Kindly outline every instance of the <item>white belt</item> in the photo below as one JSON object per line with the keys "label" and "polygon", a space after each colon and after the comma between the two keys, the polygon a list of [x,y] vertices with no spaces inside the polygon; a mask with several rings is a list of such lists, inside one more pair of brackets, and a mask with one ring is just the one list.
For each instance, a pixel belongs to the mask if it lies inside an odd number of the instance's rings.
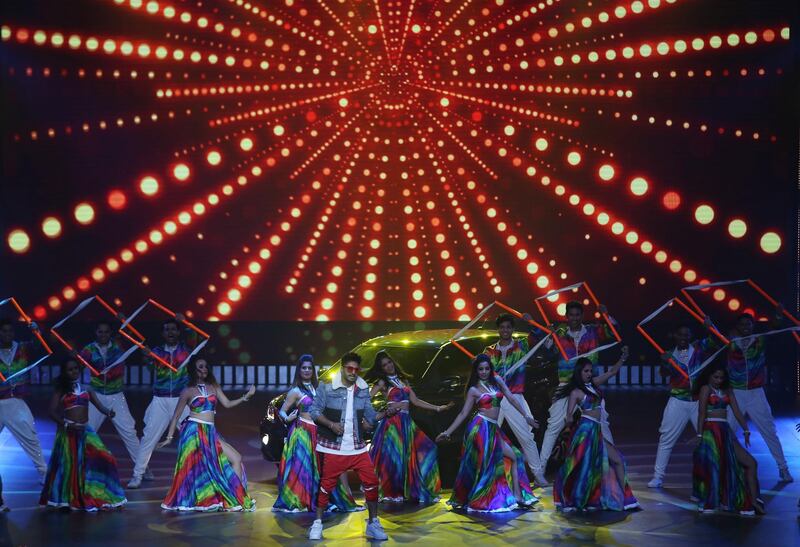
{"label": "white belt", "polygon": [[481,418],[487,421],[496,425],[498,424],[497,420],[493,419],[490,418],[480,413],[477,413],[476,415]]}
{"label": "white belt", "polygon": [[716,418],[712,417],[710,418],[706,418],[705,421],[708,422],[726,422],[727,424],[727,419],[725,418]]}
{"label": "white belt", "polygon": [[214,422],[204,420],[200,418],[192,416],[190,416],[186,419],[189,421],[200,423],[208,425],[214,425]]}

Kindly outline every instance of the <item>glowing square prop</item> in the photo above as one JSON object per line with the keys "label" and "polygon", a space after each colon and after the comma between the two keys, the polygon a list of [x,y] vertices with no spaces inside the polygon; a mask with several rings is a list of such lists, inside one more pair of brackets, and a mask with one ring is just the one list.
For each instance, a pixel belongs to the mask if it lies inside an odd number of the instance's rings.
{"label": "glowing square prop", "polygon": [[[778,301],[764,291],[753,279],[744,279],[694,285],[685,287],[681,289],[681,293],[697,312],[701,314],[706,315],[705,313],[692,295],[693,292],[704,291],[716,287],[739,285],[747,285],[774,307],[778,307]],[[797,328],[789,328],[773,330],[766,333],[762,333],[761,336],[790,331],[798,343],[800,343],[800,334]],[[800,321],[791,314],[784,308],[782,312],[796,327],[800,327]]]}
{"label": "glowing square prop", "polygon": [[[665,349],[644,329],[644,325],[650,322],[660,315],[663,311],[675,304],[679,305],[683,309],[702,325],[713,333],[723,344],[723,349],[729,342],[715,327],[707,327],[703,317],[677,297],[669,300],[638,323],[636,328],[642,335],[656,350],[660,355],[666,353]],[[669,362],[673,367],[677,371],[687,379],[696,374],[712,360],[714,359],[719,352],[717,352],[705,361],[694,371],[689,370],[689,374],[680,367],[672,357],[669,358]]]}
{"label": "glowing square prop", "polygon": [[[44,339],[40,331],[38,329],[32,331],[34,335],[39,341],[47,353],[32,364],[6,378],[1,372],[0,375],[0,382],[4,383],[28,372],[45,360],[48,357],[53,354],[53,350],[49,346]],[[0,301],[0,307],[6,305],[10,305],[14,307],[22,319],[30,326],[33,322],[31,318],[20,305],[14,297],[10,297]]]}
{"label": "glowing square prop", "polygon": [[[115,320],[122,324],[125,318],[99,295],[95,295],[86,299],[79,303],[73,311],[54,325],[49,331],[67,351],[74,353],[78,361],[90,370],[92,374],[97,376],[104,373],[125,361],[131,354],[139,348],[134,344],[127,350],[116,360],[101,371],[97,370],[78,353],[75,349],[61,334],[58,330],[88,307],[92,302],[96,302],[105,310],[112,315]],[[131,327],[132,332],[141,337],[140,333]]]}
{"label": "glowing square prop", "polygon": [[[498,301],[494,301],[485,307],[472,319],[450,339],[450,343],[464,353],[472,360],[475,356],[462,345],[458,343],[458,339],[467,331],[487,314],[495,306],[523,320],[522,313]],[[519,367],[526,363],[529,358],[537,351],[552,333],[548,328],[532,319],[527,319],[526,321],[547,334],[536,344],[510,369],[505,373],[506,378]]]}
{"label": "glowing square prop", "polygon": [[[148,299],[125,320],[120,328],[119,332],[139,348],[145,351],[145,337],[135,330],[131,324],[134,319],[146,308],[151,305],[171,318],[177,320],[176,313],[153,299]],[[194,331],[199,335],[204,338],[192,351],[182,363],[176,368],[171,364],[157,356],[151,351],[147,351],[146,354],[159,364],[168,368],[175,372],[184,367],[192,357],[203,349],[211,336],[184,318],[180,323]]]}
{"label": "glowing square prop", "polygon": [[[565,292],[575,292],[581,288],[585,289],[594,305],[599,308],[600,304],[595,294],[585,280],[568,286],[553,290],[535,299],[536,305],[543,319],[546,324],[552,324],[548,318],[542,303],[543,300],[550,299],[559,294]],[[621,341],[621,337],[606,312],[599,312],[601,316],[608,326],[617,341],[606,344],[588,352],[572,357],[571,359],[576,359],[587,356],[612,347]],[[554,334],[553,339],[562,356],[566,360],[570,360],[557,337]]]}

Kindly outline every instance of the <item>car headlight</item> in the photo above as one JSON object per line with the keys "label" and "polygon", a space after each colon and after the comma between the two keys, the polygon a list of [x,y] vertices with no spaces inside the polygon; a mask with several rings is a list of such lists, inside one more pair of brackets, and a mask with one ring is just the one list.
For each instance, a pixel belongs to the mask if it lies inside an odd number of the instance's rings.
{"label": "car headlight", "polygon": [[267,445],[269,444],[269,440],[270,438],[268,434],[266,434],[262,436],[262,443],[263,445]]}

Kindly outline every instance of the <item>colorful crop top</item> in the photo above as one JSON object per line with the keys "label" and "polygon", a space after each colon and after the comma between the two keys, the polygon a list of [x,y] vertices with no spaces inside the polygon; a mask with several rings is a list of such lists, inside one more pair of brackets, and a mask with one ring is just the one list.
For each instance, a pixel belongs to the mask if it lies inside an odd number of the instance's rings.
{"label": "colorful crop top", "polygon": [[[601,408],[602,404],[602,394],[593,385],[590,389],[587,385],[587,388],[590,393],[586,393],[584,397],[579,406],[579,407],[583,412],[595,410]],[[593,394],[592,390],[596,391]]]}
{"label": "colorful crop top", "polygon": [[390,384],[387,393],[386,398],[388,402],[399,403],[409,401],[411,390],[409,386],[405,385],[394,377],[389,378]]}
{"label": "colorful crop top", "polygon": [[722,392],[712,389],[708,397],[706,411],[719,410],[726,410],[730,403],[730,397],[728,393]]}
{"label": "colorful crop top", "polygon": [[63,407],[65,411],[70,409],[79,407],[88,408],[89,400],[89,392],[82,389],[80,383],[76,382],[73,387],[73,391],[64,395],[62,398]]}
{"label": "colorful crop top", "polygon": [[301,413],[309,413],[314,400],[315,392],[313,385],[308,384],[303,387],[294,387],[302,397],[297,401],[296,406],[297,410]]}
{"label": "colorful crop top", "polygon": [[200,394],[201,395],[196,396],[190,401],[189,406],[190,412],[194,413],[215,412],[215,410],[217,399],[215,394],[213,393],[209,395],[204,384],[199,384],[196,386]]}
{"label": "colorful crop top", "polygon": [[493,408],[499,408],[503,396],[502,392],[495,391],[493,392],[485,392],[481,394],[477,401],[477,405],[480,410],[489,410]]}

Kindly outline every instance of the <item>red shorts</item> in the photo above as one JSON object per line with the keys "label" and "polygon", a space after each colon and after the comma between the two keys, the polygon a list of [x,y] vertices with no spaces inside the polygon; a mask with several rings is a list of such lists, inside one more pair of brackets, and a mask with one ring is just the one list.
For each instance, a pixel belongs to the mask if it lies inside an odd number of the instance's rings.
{"label": "red shorts", "polygon": [[321,475],[320,490],[318,495],[317,506],[324,511],[328,506],[330,493],[336,486],[341,475],[346,472],[352,470],[356,472],[362,484],[366,500],[369,502],[378,500],[378,481],[373,464],[368,452],[355,455],[344,455],[324,453],[318,453],[321,463]]}

